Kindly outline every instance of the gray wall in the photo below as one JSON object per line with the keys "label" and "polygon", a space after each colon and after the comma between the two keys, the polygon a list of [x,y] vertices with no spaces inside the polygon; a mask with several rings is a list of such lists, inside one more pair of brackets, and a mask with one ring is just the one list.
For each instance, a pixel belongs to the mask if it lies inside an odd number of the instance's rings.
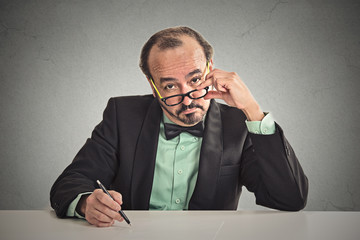
{"label": "gray wall", "polygon": [[[0,125],[0,209],[40,209],[48,207],[49,190],[54,180],[71,161],[102,116],[103,111],[109,97],[115,96],[150,93],[150,89],[138,66],[139,53],[144,42],[155,32],[166,27],[181,25],[187,25],[199,31],[215,48],[215,67],[229,71],[235,71],[240,75],[264,110],[272,112],[276,120],[283,128],[310,180],[310,189],[307,210],[360,210],[360,158],[360,107],[359,95],[360,65],[360,1],[328,1],[302,0],[274,1],[270,0],[166,1],[90,1],[86,0],[68,1],[37,1],[0,0],[0,106],[1,110]],[[240,209],[255,209],[254,197],[246,191],[240,201]]]}

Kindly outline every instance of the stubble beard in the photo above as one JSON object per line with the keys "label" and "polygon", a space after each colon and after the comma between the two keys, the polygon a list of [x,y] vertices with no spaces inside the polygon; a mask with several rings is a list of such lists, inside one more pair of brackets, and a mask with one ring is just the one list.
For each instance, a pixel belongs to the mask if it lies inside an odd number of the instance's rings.
{"label": "stubble beard", "polygon": [[[168,107],[163,105],[165,104],[159,103],[161,104],[163,109],[170,115],[181,122],[187,125],[194,125],[201,121],[206,113],[205,110],[203,106],[193,102],[189,105],[187,105],[181,104],[181,105],[180,109],[176,110],[175,114],[169,111],[170,110],[166,108]],[[189,109],[193,109],[194,108],[198,108],[202,110],[201,114],[193,112],[195,113],[193,113],[185,114],[184,116],[180,116],[180,114],[184,111]],[[158,100],[160,103],[159,99]]]}

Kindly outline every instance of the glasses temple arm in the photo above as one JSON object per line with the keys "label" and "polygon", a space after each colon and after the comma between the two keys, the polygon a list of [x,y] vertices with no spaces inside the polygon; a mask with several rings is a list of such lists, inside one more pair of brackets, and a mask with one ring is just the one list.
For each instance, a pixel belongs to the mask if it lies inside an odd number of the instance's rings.
{"label": "glasses temple arm", "polygon": [[157,93],[161,100],[162,98],[162,97],[159,92],[154,83],[152,78],[150,78],[150,80],[153,86],[154,86],[154,90],[155,89]]}

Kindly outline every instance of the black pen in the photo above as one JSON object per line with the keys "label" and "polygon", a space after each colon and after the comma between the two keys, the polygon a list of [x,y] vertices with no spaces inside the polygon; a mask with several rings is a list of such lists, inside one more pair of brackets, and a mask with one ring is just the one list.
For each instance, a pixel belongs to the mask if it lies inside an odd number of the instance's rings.
{"label": "black pen", "polygon": [[[114,199],[102,184],[98,179],[97,182],[97,183],[99,186],[103,191],[105,193],[113,200],[115,201]],[[130,221],[122,210],[119,211],[120,214],[127,223],[131,226]]]}

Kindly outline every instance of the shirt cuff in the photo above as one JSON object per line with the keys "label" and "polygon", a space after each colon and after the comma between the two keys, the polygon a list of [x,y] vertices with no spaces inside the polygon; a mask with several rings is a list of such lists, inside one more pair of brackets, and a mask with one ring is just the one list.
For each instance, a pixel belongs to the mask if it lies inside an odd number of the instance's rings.
{"label": "shirt cuff", "polygon": [[251,121],[245,120],[245,122],[249,132],[254,134],[265,135],[269,135],[274,134],[276,129],[274,120],[271,114],[269,113],[265,113],[264,112],[265,116],[262,120],[263,121]]}
{"label": "shirt cuff", "polygon": [[66,216],[71,217],[75,217],[84,219],[84,217],[80,215],[80,214],[76,212],[76,207],[79,201],[82,196],[87,194],[91,194],[91,192],[84,192],[86,193],[81,193],[77,195],[77,196],[70,204],[67,211]]}

